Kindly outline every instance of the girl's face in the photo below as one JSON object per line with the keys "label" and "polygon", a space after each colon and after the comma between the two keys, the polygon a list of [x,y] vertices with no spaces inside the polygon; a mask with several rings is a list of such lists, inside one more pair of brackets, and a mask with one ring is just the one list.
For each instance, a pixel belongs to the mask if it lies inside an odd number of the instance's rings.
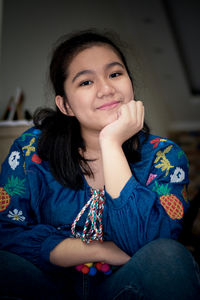
{"label": "girl's face", "polygon": [[[67,106],[68,114],[76,117],[79,121],[81,126],[82,132],[87,131],[99,131],[107,125],[117,119],[117,111],[121,105],[134,99],[134,94],[132,84],[124,65],[121,60],[111,47],[106,45],[95,45],[80,52],[74,57],[68,68],[68,76],[64,84],[65,94],[67,98]],[[62,112],[66,113],[63,108],[63,98],[56,96],[56,103]]]}

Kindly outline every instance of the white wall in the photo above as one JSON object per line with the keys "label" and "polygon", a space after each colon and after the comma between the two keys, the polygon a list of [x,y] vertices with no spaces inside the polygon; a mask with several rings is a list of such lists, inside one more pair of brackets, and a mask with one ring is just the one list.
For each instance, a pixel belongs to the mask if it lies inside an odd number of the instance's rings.
{"label": "white wall", "polygon": [[[139,29],[134,22],[134,13],[136,17],[137,1],[121,1],[107,0],[95,1],[91,0],[79,1],[55,0],[6,0],[4,3],[2,35],[2,67],[0,72],[2,87],[2,91],[0,101],[0,113],[2,114],[10,97],[15,95],[16,88],[21,87],[25,94],[25,107],[33,113],[36,107],[49,104],[46,99],[49,93],[46,83],[46,74],[48,63],[48,56],[53,44],[59,36],[71,31],[93,27],[101,29],[110,29],[119,33],[122,39],[127,40],[133,48],[135,43],[137,46],[137,54],[144,55],[140,40]],[[145,103],[147,114],[147,118],[154,133],[166,136],[169,119],[169,115],[166,114],[167,108],[162,101],[162,95],[156,85],[153,74],[144,58],[141,57],[141,66],[135,65],[135,58],[131,50],[131,64],[134,69],[134,73],[136,80],[136,91]],[[53,103],[52,97],[50,102]]]}

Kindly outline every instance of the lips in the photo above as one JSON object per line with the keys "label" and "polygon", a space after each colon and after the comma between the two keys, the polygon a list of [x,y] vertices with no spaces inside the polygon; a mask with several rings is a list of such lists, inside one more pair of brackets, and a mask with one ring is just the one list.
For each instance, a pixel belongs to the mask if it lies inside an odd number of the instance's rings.
{"label": "lips", "polygon": [[98,107],[98,109],[103,110],[107,110],[115,108],[117,105],[118,107],[118,104],[122,101],[111,101],[113,102],[109,102],[102,105]]}

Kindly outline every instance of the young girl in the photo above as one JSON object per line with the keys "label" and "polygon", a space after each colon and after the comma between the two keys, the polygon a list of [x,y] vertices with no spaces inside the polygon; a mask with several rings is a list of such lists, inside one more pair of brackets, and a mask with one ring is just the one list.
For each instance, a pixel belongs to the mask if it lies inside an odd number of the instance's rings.
{"label": "young girl", "polygon": [[[188,177],[188,163],[184,153],[176,144],[164,138],[150,135],[147,127],[144,122],[144,107],[142,102],[135,100],[133,82],[124,56],[119,48],[107,37],[91,30],[73,35],[61,42],[54,51],[50,65],[50,77],[55,93],[56,110],[48,109],[40,109],[34,116],[35,126],[24,133],[14,143],[7,158],[2,166],[0,195],[1,241],[1,280],[1,295],[26,299],[114,299],[199,299],[199,284],[192,257],[188,251],[176,241],[181,230],[183,217],[188,207],[187,191]],[[5,260],[13,266],[5,265]],[[12,272],[17,268],[17,274]]]}

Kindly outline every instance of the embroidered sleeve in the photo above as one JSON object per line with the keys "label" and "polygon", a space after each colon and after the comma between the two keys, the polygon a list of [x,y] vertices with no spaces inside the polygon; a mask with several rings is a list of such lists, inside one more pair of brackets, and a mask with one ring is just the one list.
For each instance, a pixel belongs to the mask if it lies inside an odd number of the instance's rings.
{"label": "embroidered sleeve", "polygon": [[[0,233],[1,237],[0,242],[0,249],[7,250],[22,256],[43,269],[47,269],[52,267],[49,261],[49,253],[57,244],[67,237],[70,233],[65,234],[53,226],[45,224],[40,224],[38,221],[40,218],[38,206],[38,199],[33,199],[34,195],[30,189],[29,181],[26,172],[26,168],[27,158],[31,160],[36,160],[39,164],[39,158],[35,151],[36,132],[33,131],[21,136],[13,145],[8,156],[3,164],[0,179]],[[39,185],[37,187],[39,190]]]}
{"label": "embroidered sleeve", "polygon": [[[107,238],[112,240],[125,251],[131,255],[148,242],[158,238],[170,238],[177,239],[181,230],[183,217],[190,204],[187,197],[188,175],[188,161],[183,151],[175,144],[167,141],[163,139],[162,141],[156,139],[151,142],[155,149],[154,156],[151,160],[151,165],[147,171],[145,166],[144,173],[149,172],[145,183],[139,180],[133,175],[128,182],[122,191],[119,198],[113,200],[107,193],[106,198],[104,221],[105,225],[104,229],[106,232]],[[160,142],[163,142],[162,147],[157,147]]]}

